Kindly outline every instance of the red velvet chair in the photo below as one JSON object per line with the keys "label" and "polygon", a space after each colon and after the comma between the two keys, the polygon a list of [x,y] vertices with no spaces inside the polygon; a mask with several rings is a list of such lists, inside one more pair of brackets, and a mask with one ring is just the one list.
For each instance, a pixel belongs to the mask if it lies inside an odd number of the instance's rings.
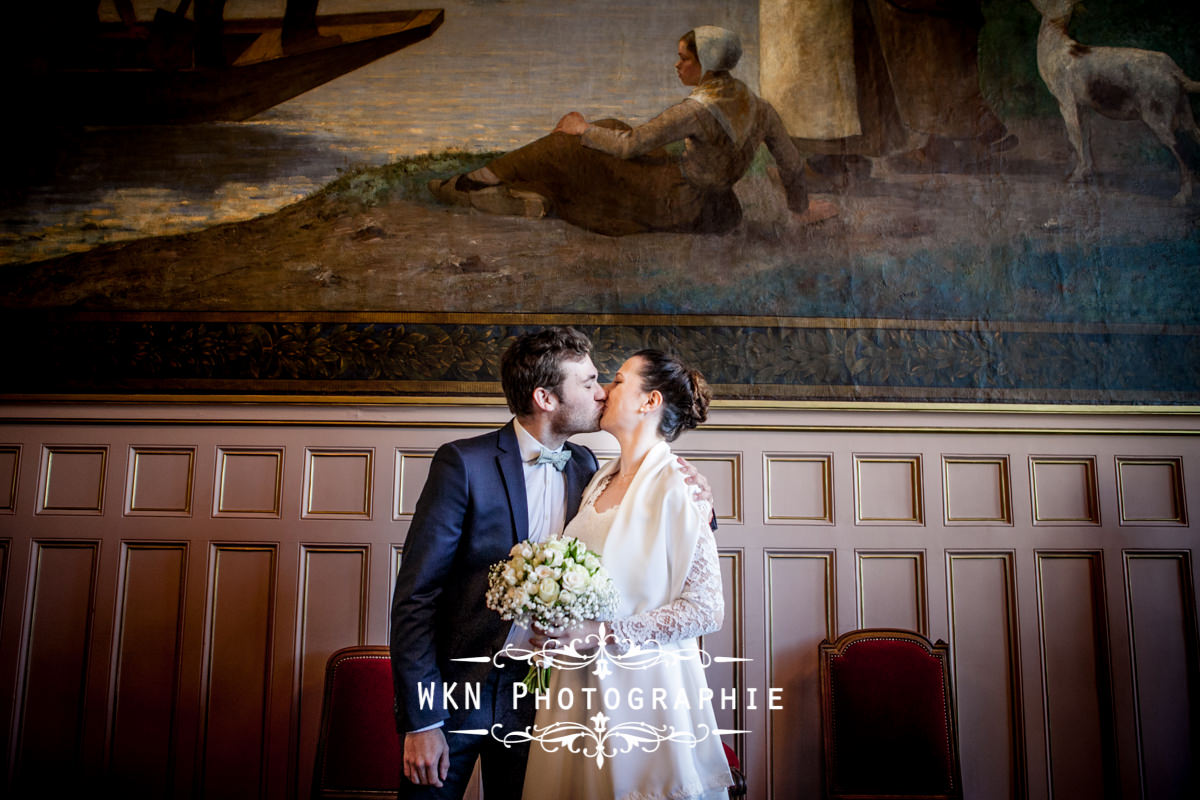
{"label": "red velvet chair", "polygon": [[948,645],[940,640],[935,644],[916,632],[893,629],[865,629],[848,632],[832,643],[827,640],[819,646],[825,766],[824,784],[827,798],[914,798],[962,799],[962,792],[955,711],[949,680]]}
{"label": "red velvet chair", "polygon": [[316,800],[327,798],[373,798],[396,797],[402,766],[402,744],[395,725],[392,675],[388,646],[354,646],[335,651],[327,662],[323,705],[316,759],[314,764],[312,797]]}

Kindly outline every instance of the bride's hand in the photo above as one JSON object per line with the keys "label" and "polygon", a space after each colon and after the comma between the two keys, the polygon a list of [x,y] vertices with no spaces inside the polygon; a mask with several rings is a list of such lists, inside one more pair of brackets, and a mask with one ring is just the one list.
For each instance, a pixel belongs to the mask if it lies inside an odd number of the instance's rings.
{"label": "bride's hand", "polygon": [[574,643],[577,650],[586,651],[596,648],[599,638],[600,622],[593,620],[589,620],[572,627],[559,630],[544,629],[536,623],[533,624],[534,633],[531,637],[531,644],[534,649],[555,649],[569,646]]}
{"label": "bride's hand", "polygon": [[573,111],[563,116],[558,122],[553,132],[561,132],[573,135],[580,135],[586,131],[589,126],[589,124],[581,113]]}

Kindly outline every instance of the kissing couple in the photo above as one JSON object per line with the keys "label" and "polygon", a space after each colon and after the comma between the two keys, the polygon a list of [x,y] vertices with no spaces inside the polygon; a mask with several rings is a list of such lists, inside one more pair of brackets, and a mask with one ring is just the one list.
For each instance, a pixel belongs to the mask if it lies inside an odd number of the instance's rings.
{"label": "kissing couple", "polygon": [[[671,452],[670,443],[705,420],[711,395],[704,378],[673,355],[642,349],[625,360],[609,386],[601,385],[588,338],[570,327],[552,327],[518,337],[501,358],[502,387],[514,419],[498,430],[445,444],[436,451],[408,532],[391,608],[390,644],[397,722],[404,750],[400,798],[461,798],[479,757],[486,800],[515,799],[725,798],[732,782],[710,703],[650,703],[650,697],[703,697],[707,687],[696,638],[721,628],[724,612],[711,493],[705,478]],[[575,537],[599,554],[620,595],[615,614],[561,631],[526,631],[485,607],[490,568],[521,542],[541,542],[563,536]],[[548,694],[523,692],[529,661],[496,656],[501,650],[571,646],[603,648],[616,664],[630,648],[650,648],[661,655],[649,669],[552,669]],[[619,743],[610,736],[622,723],[675,733],[649,751]],[[620,453],[601,467],[591,449],[568,441],[571,435],[606,430],[619,443]],[[570,746],[537,741],[538,732],[565,725],[584,733]],[[512,732],[532,733],[535,743],[503,741]],[[587,755],[606,747],[602,760]]]}

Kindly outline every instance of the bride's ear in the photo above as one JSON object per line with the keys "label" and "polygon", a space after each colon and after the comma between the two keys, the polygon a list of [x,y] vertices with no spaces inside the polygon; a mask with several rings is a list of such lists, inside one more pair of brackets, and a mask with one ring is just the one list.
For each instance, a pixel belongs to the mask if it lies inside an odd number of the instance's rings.
{"label": "bride's ear", "polygon": [[642,407],[646,412],[652,412],[660,408],[663,403],[663,397],[660,391],[656,389],[651,391],[648,396]]}

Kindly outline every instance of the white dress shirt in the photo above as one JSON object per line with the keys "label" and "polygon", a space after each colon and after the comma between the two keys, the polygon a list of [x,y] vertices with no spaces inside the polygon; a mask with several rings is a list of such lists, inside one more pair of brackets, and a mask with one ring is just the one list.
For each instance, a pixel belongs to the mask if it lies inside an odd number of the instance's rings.
{"label": "white dress shirt", "polygon": [[[532,543],[543,542],[562,535],[565,525],[565,477],[563,472],[548,464],[536,465],[544,446],[515,419],[513,423],[523,464],[528,516],[528,541]],[[528,649],[531,631],[513,624],[505,644]],[[561,451],[561,446],[552,452]]]}

